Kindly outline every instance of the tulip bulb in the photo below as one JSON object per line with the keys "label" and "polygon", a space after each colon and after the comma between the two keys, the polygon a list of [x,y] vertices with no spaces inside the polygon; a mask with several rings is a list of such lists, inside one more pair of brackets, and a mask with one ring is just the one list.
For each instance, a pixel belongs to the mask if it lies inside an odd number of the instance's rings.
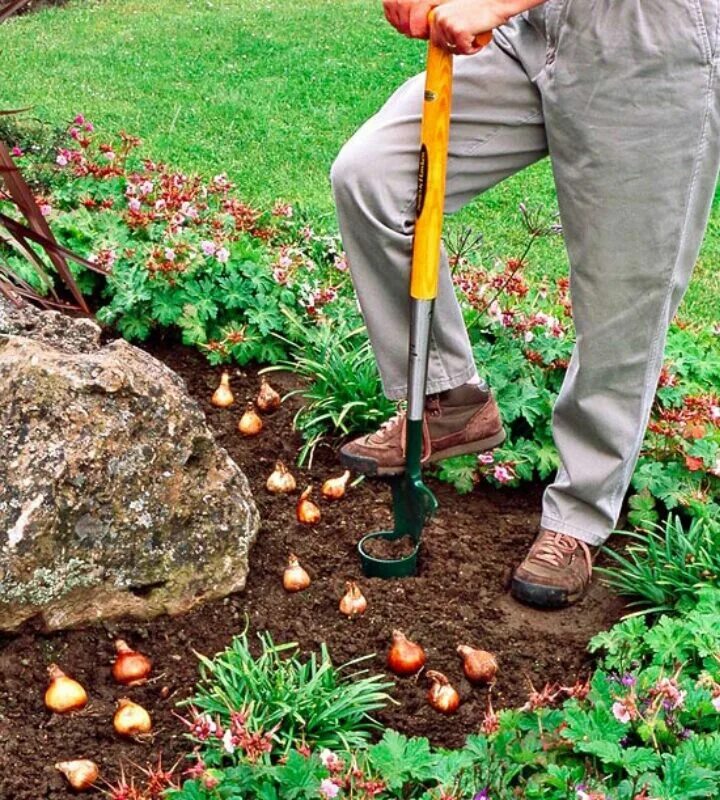
{"label": "tulip bulb", "polygon": [[309,575],[301,565],[295,555],[291,554],[288,559],[288,565],[285,570],[283,576],[283,586],[289,592],[296,592],[304,590],[309,586],[311,581]]}
{"label": "tulip bulb", "polygon": [[274,470],[268,478],[266,482],[266,486],[267,490],[273,493],[290,493],[296,490],[296,481],[294,477],[281,461],[277,461]]}
{"label": "tulip bulb", "polygon": [[392,643],[387,656],[387,665],[392,672],[400,676],[408,676],[417,673],[424,665],[426,661],[426,654],[421,646],[407,639],[403,632],[399,630],[393,631]]}
{"label": "tulip bulb", "polygon": [[253,403],[248,403],[245,411],[238,422],[238,428],[241,434],[245,436],[254,436],[260,433],[263,427],[263,423],[261,418],[256,411]]}
{"label": "tulip bulb", "polygon": [[229,381],[229,374],[226,372],[222,372],[220,383],[216,389],[212,396],[211,401],[214,406],[221,408],[226,408],[230,406],[234,403],[234,396],[230,388]]}
{"label": "tulip bulb", "polygon": [[432,685],[428,693],[428,701],[433,708],[443,714],[451,714],[455,712],[459,706],[460,702],[459,694],[449,682],[446,676],[434,670],[429,670],[427,673],[428,678],[432,681]]}
{"label": "tulip bulb", "polygon": [[461,644],[457,649],[457,652],[463,660],[463,667],[464,673],[469,681],[477,683],[490,683],[494,680],[498,670],[498,664],[493,654],[487,651],[472,648]]}
{"label": "tulip bulb", "polygon": [[349,617],[354,617],[363,614],[367,607],[367,601],[356,583],[349,580],[346,584],[346,593],[341,599],[339,605],[340,612]]}
{"label": "tulip bulb", "polygon": [[146,709],[127,698],[123,698],[118,701],[118,706],[113,719],[114,730],[120,735],[129,737],[135,735],[149,733],[152,728],[152,724],[150,716]]}
{"label": "tulip bulb", "polygon": [[61,714],[81,709],[87,704],[88,698],[87,693],[80,683],[69,677],[55,664],[51,664],[48,668],[50,683],[45,693],[45,704],[52,712]]}
{"label": "tulip bulb", "polygon": [[270,384],[264,376],[261,379],[261,385],[256,399],[256,403],[259,409],[263,412],[268,412],[273,411],[280,407],[281,403],[281,398],[279,394]]}
{"label": "tulip bulb", "polygon": [[301,523],[311,525],[317,523],[320,519],[321,513],[319,508],[313,501],[309,499],[312,489],[312,484],[304,490],[299,499],[296,508],[296,512],[297,520]]}
{"label": "tulip bulb", "polygon": [[112,668],[113,677],[118,683],[130,686],[145,684],[151,671],[152,663],[150,659],[142,653],[132,650],[124,640],[119,639],[114,643],[117,655]]}
{"label": "tulip bulb", "polygon": [[342,476],[328,479],[324,482],[321,491],[322,495],[326,498],[331,500],[340,499],[345,493],[346,489],[346,485],[350,477],[350,471],[346,470]]}
{"label": "tulip bulb", "polygon": [[95,783],[99,776],[99,769],[96,763],[87,759],[74,760],[59,762],[54,765],[56,769],[63,773],[68,781],[72,788],[78,791],[84,791],[90,789]]}

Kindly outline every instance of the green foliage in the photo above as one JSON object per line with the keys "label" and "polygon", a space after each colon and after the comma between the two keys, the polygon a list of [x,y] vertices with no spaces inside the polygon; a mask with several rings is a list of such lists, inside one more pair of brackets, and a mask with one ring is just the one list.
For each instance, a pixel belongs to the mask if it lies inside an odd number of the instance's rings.
{"label": "green foliage", "polygon": [[311,462],[315,447],[330,435],[335,437],[366,432],[378,427],[392,412],[396,406],[383,395],[374,355],[363,327],[350,328],[351,320],[329,320],[311,329],[302,330],[296,317],[287,316],[291,319],[289,331],[294,340],[291,345],[291,358],[280,362],[277,368],[290,370],[303,380],[303,388],[298,391],[304,402],[294,419],[294,425],[305,441],[299,455],[299,463]]}
{"label": "green foliage", "polygon": [[650,606],[653,611],[669,610],[677,606],[692,606],[699,591],[707,584],[716,583],[720,574],[720,520],[702,517],[685,524],[679,517],[671,515],[662,525],[654,525],[643,533],[620,532],[628,542],[627,546],[619,551],[606,548],[605,552],[615,561],[615,566],[597,570],[615,590],[621,594],[633,598],[636,605]]}
{"label": "green foliage", "polygon": [[[370,715],[389,701],[387,691],[391,685],[380,676],[368,676],[364,671],[348,672],[363,658],[335,668],[325,647],[304,662],[297,657],[297,644],[274,645],[268,634],[260,636],[261,652],[256,658],[251,652],[247,636],[243,634],[234,638],[229,648],[212,659],[200,655],[201,677],[196,695],[185,703],[226,730],[231,724],[234,714],[248,715],[257,730],[271,731],[273,742],[281,751],[286,752],[300,742],[319,747],[354,747],[365,743],[376,724]],[[222,749],[222,743],[214,737],[206,740],[207,758]]]}
{"label": "green foliage", "polygon": [[[138,157],[138,141],[127,134],[105,140],[85,121],[72,123],[55,151],[57,164],[45,163],[53,154],[46,146],[21,156],[22,166],[48,181],[50,220],[61,242],[110,272],[106,280],[80,266],[72,271],[83,292],[93,296],[100,321],[114,325],[126,338],[144,340],[160,329],[176,329],[185,343],[199,347],[213,364],[255,361],[291,369],[303,379],[304,407],[294,419],[305,443],[300,455],[301,464],[311,459],[315,448],[328,436],[333,447],[340,436],[357,435],[375,428],[395,410],[383,394],[372,351],[358,312],[344,256],[337,236],[315,229],[306,213],[282,203],[262,212],[239,199],[224,173],[205,180]],[[489,237],[459,236],[449,243],[455,286],[468,327],[476,361],[495,392],[509,436],[492,454],[460,457],[436,466],[438,476],[465,493],[481,482],[514,486],[526,481],[550,478],[559,464],[551,432],[551,414],[574,344],[568,279],[538,274],[530,256],[545,253],[559,237],[554,215],[521,205],[520,224],[506,227],[517,257],[499,258]],[[671,328],[667,356],[650,426],[635,474],[629,521],[641,530],[657,523],[668,509],[696,518],[713,519],[720,511],[720,400],[707,389],[720,384],[720,346],[714,332],[682,323]]]}
{"label": "green foliage", "polygon": [[[215,800],[234,797],[256,797],[276,800],[338,796],[338,800],[512,800],[521,796],[530,800],[691,800],[716,796],[720,787],[720,599],[720,589],[706,585],[693,599],[694,605],[683,614],[664,614],[651,626],[646,619],[629,618],[592,640],[591,650],[602,655],[590,681],[568,686],[553,685],[532,693],[522,709],[489,712],[481,722],[482,733],[471,735],[459,750],[434,749],[424,737],[409,737],[389,729],[373,744],[364,737],[349,748],[337,741],[332,749],[298,731],[288,735],[271,710],[256,699],[261,695],[269,698],[288,682],[282,646],[267,663],[265,672],[277,671],[268,688],[243,700],[245,711],[240,721],[223,713],[239,681],[266,685],[266,677],[259,682],[241,641],[242,665],[230,681],[224,674],[205,672],[205,696],[213,699],[201,714],[195,706],[195,738],[199,742],[193,755],[192,779],[166,795],[173,800]],[[287,695],[284,716],[294,719],[296,704],[303,704],[303,689]],[[333,705],[332,688],[327,701]]]}

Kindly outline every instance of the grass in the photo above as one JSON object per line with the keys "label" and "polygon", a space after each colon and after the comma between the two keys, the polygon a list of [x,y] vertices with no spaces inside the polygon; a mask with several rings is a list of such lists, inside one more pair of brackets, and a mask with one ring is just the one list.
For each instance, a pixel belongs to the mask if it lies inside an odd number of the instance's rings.
{"label": "grass", "polygon": [[[380,106],[395,87],[423,67],[424,45],[396,35],[383,19],[378,0],[142,0],[72,0],[68,5],[17,18],[0,26],[0,51],[6,77],[0,107],[34,106],[34,114],[52,121],[64,120],[80,111],[106,130],[123,129],[143,137],[147,154],[187,170],[210,174],[226,170],[248,200],[264,205],[278,198],[301,202],[332,227],[333,211],[327,175],[334,156],[353,131]],[[451,225],[471,222],[484,232],[487,251],[506,257],[515,255],[523,238],[516,207],[522,201],[555,205],[550,164],[543,162],[492,190],[459,215]],[[716,201],[701,260],[681,314],[706,325],[716,321],[720,290],[720,204]],[[564,248],[559,236],[539,242],[531,257],[536,274],[559,275],[567,268]]]}

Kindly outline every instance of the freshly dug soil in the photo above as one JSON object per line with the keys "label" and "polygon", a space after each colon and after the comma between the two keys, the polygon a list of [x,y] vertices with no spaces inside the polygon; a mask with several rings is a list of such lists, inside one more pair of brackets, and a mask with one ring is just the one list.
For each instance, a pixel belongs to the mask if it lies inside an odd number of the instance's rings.
{"label": "freshly dug soil", "polygon": [[[398,580],[364,579],[355,546],[363,534],[392,527],[389,489],[381,482],[366,480],[349,489],[342,500],[330,503],[315,495],[324,515],[318,524],[308,528],[295,519],[296,496],[269,495],[263,485],[278,458],[293,466],[300,441],[292,431],[292,418],[299,401],[294,397],[266,419],[264,431],[256,438],[242,438],[235,429],[246,400],[253,399],[259,385],[257,370],[232,370],[231,383],[238,403],[229,410],[217,410],[208,403],[222,370],[209,367],[199,353],[168,341],[155,343],[148,348],[185,378],[191,393],[199,399],[220,444],[227,448],[249,477],[261,512],[262,526],[251,556],[251,570],[245,593],[200,607],[184,616],[149,621],[119,620],[85,629],[45,635],[28,625],[18,635],[0,637],[0,798],[18,800],[67,800],[75,796],[52,766],[58,759],[95,758],[107,780],[116,780],[122,763],[127,776],[161,756],[166,767],[190,749],[175,711],[176,702],[192,693],[198,670],[193,649],[212,656],[248,624],[252,635],[267,629],[277,642],[295,641],[308,653],[325,641],[336,664],[375,652],[367,668],[385,673],[385,656],[393,628],[399,628],[426,648],[429,668],[445,672],[462,695],[458,714],[445,718],[426,705],[427,682],[424,676],[395,680],[395,701],[380,716],[382,723],[410,734],[426,735],[434,744],[457,747],[478,727],[488,703],[488,689],[473,687],[464,679],[456,648],[461,642],[495,653],[501,667],[492,698],[495,709],[522,703],[531,683],[540,688],[547,681],[574,682],[592,669],[585,647],[590,637],[619,619],[624,604],[596,581],[585,601],[565,611],[543,612],[523,607],[509,598],[506,589],[511,570],[530,544],[538,524],[542,486],[499,491],[483,486],[466,496],[458,496],[451,487],[429,480],[440,501],[440,510],[424,534],[419,576]],[[52,717],[43,706],[47,664],[54,661],[86,686],[91,699],[86,711],[70,717]],[[114,639],[120,636],[154,659],[154,678],[147,686],[122,689],[114,685],[110,673]],[[111,720],[115,702],[126,695],[150,709],[155,723],[154,736],[140,741],[120,741],[112,731]],[[300,489],[340,473],[333,450],[320,448],[311,470],[293,469]],[[291,550],[314,579],[308,591],[290,595],[281,586],[282,573]],[[348,620],[337,609],[348,579],[357,580],[370,605],[362,617]],[[271,383],[284,393],[297,386],[292,375],[270,374]]]}
{"label": "freshly dug soil", "polygon": [[391,560],[400,559],[411,555],[414,551],[416,546],[414,541],[410,536],[405,536],[399,539],[391,540],[383,538],[372,538],[366,541],[363,547],[364,551],[373,558],[380,559]]}

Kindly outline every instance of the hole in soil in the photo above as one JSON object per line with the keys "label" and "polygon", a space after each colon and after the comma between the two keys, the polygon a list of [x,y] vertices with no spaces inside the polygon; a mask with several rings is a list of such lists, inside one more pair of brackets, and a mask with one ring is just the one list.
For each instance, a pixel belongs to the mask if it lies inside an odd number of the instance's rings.
{"label": "hole in soil", "polygon": [[381,538],[371,538],[364,543],[363,548],[367,554],[375,558],[385,560],[394,560],[403,558],[411,555],[415,549],[415,542],[409,535],[398,539],[392,540]]}

